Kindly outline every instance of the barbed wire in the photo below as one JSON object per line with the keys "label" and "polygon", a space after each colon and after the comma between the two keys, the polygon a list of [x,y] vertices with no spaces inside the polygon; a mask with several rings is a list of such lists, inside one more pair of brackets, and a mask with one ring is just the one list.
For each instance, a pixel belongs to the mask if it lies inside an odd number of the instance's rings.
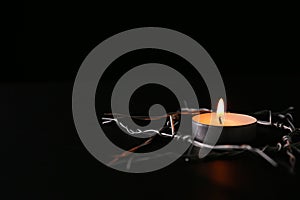
{"label": "barbed wire", "polygon": [[[291,111],[295,108],[291,107],[281,112],[273,112],[269,110],[260,111],[253,114],[257,116],[262,115],[267,115],[268,120],[266,121],[258,120],[257,123],[267,127],[274,127],[288,132],[282,136],[281,141],[277,142],[276,146],[271,146],[267,145],[260,148],[253,147],[250,145],[209,145],[195,140],[189,135],[176,132],[175,127],[179,122],[177,120],[179,115],[193,115],[212,111],[205,108],[198,109],[184,108],[180,111],[166,114],[166,115],[152,117],[144,116],[132,116],[116,113],[106,113],[103,115],[113,115],[113,118],[107,117],[102,117],[102,124],[105,124],[113,122],[117,124],[131,135],[140,134],[145,134],[149,136],[147,140],[141,144],[119,155],[116,155],[109,165],[119,164],[127,162],[127,170],[135,162],[139,162],[145,160],[154,159],[154,158],[137,156],[133,153],[138,149],[151,143],[154,137],[161,137],[175,139],[180,142],[188,142],[194,147],[200,148],[205,148],[213,150],[224,151],[224,153],[219,153],[218,156],[227,156],[238,155],[246,151],[254,153],[262,158],[276,168],[279,164],[265,152],[284,152],[288,156],[289,164],[288,169],[292,174],[294,172],[296,161],[296,156],[294,155],[294,151],[300,154],[300,142],[296,143],[292,143],[292,138],[300,133],[300,129],[295,127],[293,123],[293,118]],[[132,130],[120,120],[127,117],[142,120],[152,120],[167,119],[166,125],[159,129],[148,129],[142,130],[140,129]],[[184,155],[187,161],[193,155],[189,151],[187,155]],[[174,152],[170,152],[165,155],[174,155]],[[127,161],[121,159],[125,158],[130,157]],[[158,155],[154,157],[156,158],[160,157],[163,155]],[[216,158],[216,154],[210,154]]]}

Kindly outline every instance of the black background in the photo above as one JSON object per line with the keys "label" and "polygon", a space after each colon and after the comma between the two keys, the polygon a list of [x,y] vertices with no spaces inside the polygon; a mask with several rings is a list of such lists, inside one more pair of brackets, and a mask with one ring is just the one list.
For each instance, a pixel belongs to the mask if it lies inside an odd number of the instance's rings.
{"label": "black background", "polygon": [[297,27],[297,13],[290,8],[274,9],[265,10],[261,8],[245,10],[241,9],[222,15],[216,15],[217,11],[207,14],[203,13],[204,7],[173,8],[166,9],[149,5],[140,9],[129,6],[119,10],[105,4],[97,6],[86,3],[66,4],[25,4],[18,15],[17,24],[10,25],[15,29],[18,56],[17,63],[18,69],[13,70],[15,76],[4,76],[9,80],[21,80],[32,81],[36,80],[47,81],[67,80],[73,81],[79,66],[90,50],[105,39],[115,34],[128,29],[147,26],[154,26],[170,28],[185,33],[199,42],[208,52],[216,63],[223,75],[242,74],[260,75],[285,74],[295,74],[299,63],[296,56],[299,43],[299,31]]}
{"label": "black background", "polygon": [[[291,188],[298,178],[275,170],[262,161],[254,164],[254,159],[231,161],[229,165],[234,171],[224,173],[233,173],[235,178],[225,181],[229,185],[211,180],[204,172],[214,174],[213,163],[206,163],[199,166],[190,166],[174,164],[157,172],[138,175],[126,174],[109,169],[94,159],[85,149],[78,138],[72,119],[71,103],[72,85],[81,63],[91,50],[103,40],[117,33],[133,28],[148,26],[155,26],[169,28],[179,31],[191,37],[201,44],[213,58],[223,77],[227,91],[229,111],[250,112],[263,109],[281,110],[289,106],[296,106],[296,122],[299,105],[298,88],[299,46],[298,14],[292,10],[293,6],[272,8],[268,6],[257,5],[246,10],[246,6],[230,11],[225,10],[221,13],[214,8],[201,5],[179,6],[175,9],[172,5],[165,6],[152,2],[145,2],[135,7],[131,5],[95,5],[87,3],[27,4],[20,5],[7,29],[12,31],[8,40],[8,62],[2,67],[1,80],[3,116],[2,121],[4,125],[5,139],[4,151],[13,167],[9,167],[4,180],[12,183],[13,193],[25,198],[54,199],[68,199],[72,197],[86,197],[105,198],[115,197],[144,198],[144,195],[155,198],[174,197],[218,197],[222,198],[263,197],[276,197],[286,194],[280,190],[285,190],[284,181],[291,182]],[[281,184],[265,186],[279,180]],[[210,107],[205,100],[201,105]],[[103,83],[110,84],[109,77]],[[253,186],[253,192],[248,188]],[[166,190],[161,188],[166,185]]]}

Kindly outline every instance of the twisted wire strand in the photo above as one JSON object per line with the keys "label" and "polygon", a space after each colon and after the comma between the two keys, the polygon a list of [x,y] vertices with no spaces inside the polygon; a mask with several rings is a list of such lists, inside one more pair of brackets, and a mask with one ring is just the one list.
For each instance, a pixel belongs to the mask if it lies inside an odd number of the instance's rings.
{"label": "twisted wire strand", "polygon": [[[132,154],[133,152],[142,147],[151,143],[154,137],[154,136],[158,135],[164,137],[169,137],[175,139],[179,141],[188,142],[194,146],[200,148],[207,148],[213,150],[232,151],[236,152],[239,151],[243,152],[248,151],[260,156],[274,167],[278,166],[278,163],[265,153],[266,150],[271,151],[280,151],[285,150],[286,154],[289,158],[290,167],[290,171],[293,173],[296,161],[296,157],[294,156],[293,151],[294,150],[298,153],[300,153],[298,146],[300,146],[300,142],[296,143],[292,143],[291,139],[294,135],[299,134],[300,130],[292,124],[293,119],[292,115],[288,112],[282,113],[283,112],[273,113],[268,110],[269,116],[269,121],[264,121],[258,120],[258,124],[269,126],[273,126],[290,132],[282,137],[282,141],[277,143],[276,147],[267,145],[262,148],[255,148],[249,145],[209,145],[192,139],[190,135],[180,135],[176,132],[174,126],[179,122],[173,120],[173,116],[184,115],[192,115],[207,112],[211,112],[211,110],[204,108],[199,109],[183,108],[182,111],[174,112],[170,113],[160,116],[151,116],[151,118],[147,116],[132,116],[116,113],[105,113],[105,115],[110,115],[115,118],[102,117],[102,124],[114,122],[124,129],[128,133],[132,135],[137,134],[146,134],[150,136],[148,140],[141,144],[119,155],[116,155],[109,165],[118,164],[122,163],[127,162],[126,168],[129,169],[133,162],[139,162],[145,160],[153,159],[155,158],[143,157],[135,158]],[[140,130],[142,129],[133,130],[121,122],[120,119],[128,117],[141,120],[157,120],[165,118],[169,118],[165,127],[163,127],[159,130],[153,129]],[[161,131],[166,129],[166,128],[171,130],[171,134]],[[119,160],[131,155],[132,155],[127,161]],[[274,117],[278,117],[283,120],[274,122]],[[172,155],[175,153],[170,151],[168,155]]]}

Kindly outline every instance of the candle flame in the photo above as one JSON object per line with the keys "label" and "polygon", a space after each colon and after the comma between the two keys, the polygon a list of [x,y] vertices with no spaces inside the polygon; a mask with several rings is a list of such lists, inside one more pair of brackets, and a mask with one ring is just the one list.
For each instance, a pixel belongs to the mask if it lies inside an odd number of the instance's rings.
{"label": "candle flame", "polygon": [[225,109],[224,108],[224,102],[222,98],[220,98],[220,99],[217,106],[217,112],[216,110],[217,117],[219,117],[223,118],[224,116]]}

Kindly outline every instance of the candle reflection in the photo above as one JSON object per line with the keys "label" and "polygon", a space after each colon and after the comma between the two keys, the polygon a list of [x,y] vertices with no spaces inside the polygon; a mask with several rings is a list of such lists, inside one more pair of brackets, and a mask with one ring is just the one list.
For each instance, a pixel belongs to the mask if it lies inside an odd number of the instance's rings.
{"label": "candle reflection", "polygon": [[247,185],[246,181],[241,179],[241,177],[245,177],[245,173],[241,174],[241,172],[239,169],[240,167],[238,163],[234,163],[222,161],[214,161],[210,163],[206,163],[206,167],[202,169],[202,168],[197,170],[201,176],[203,176],[207,178],[212,184],[221,186],[229,189],[236,189],[243,188]]}

